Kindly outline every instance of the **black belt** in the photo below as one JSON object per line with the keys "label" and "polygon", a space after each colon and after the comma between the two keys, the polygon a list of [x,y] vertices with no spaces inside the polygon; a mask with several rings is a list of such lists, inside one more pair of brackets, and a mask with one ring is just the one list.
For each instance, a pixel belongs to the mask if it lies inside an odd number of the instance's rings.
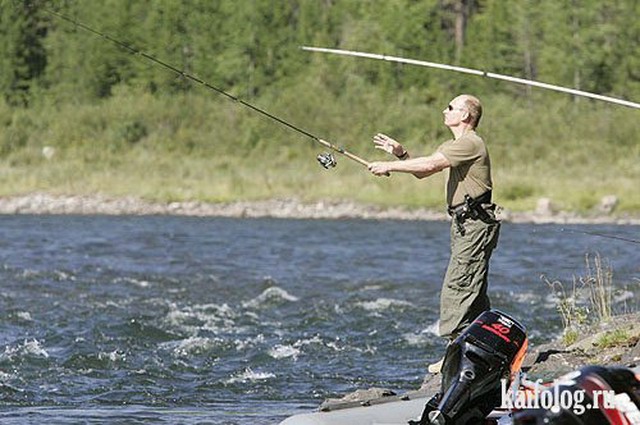
{"label": "black belt", "polygon": [[[449,215],[453,217],[454,216],[468,215],[469,209],[470,204],[480,205],[487,204],[491,204],[492,200],[492,191],[490,190],[475,198],[472,198],[467,195],[465,197],[465,201],[459,204],[453,206],[449,206],[447,210]],[[467,196],[471,200],[470,202],[467,200]]]}
{"label": "black belt", "polygon": [[473,198],[468,195],[465,195],[465,201],[458,205],[447,208],[449,213],[456,225],[461,235],[464,236],[465,234],[464,222],[469,219],[474,220],[478,219],[486,223],[497,223],[496,219],[486,211],[495,208],[495,205],[491,203],[491,191],[488,191],[476,198]]}

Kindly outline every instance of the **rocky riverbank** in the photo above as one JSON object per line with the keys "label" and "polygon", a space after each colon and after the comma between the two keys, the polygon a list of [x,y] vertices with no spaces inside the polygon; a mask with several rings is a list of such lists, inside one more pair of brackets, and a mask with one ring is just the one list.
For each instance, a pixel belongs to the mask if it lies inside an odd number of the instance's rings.
{"label": "rocky riverbank", "polygon": [[[352,218],[375,219],[424,220],[448,220],[445,210],[413,209],[399,207],[385,208],[346,201],[323,201],[307,203],[292,199],[279,199],[255,201],[241,201],[229,203],[210,203],[195,201],[161,203],[130,197],[114,198],[101,195],[56,195],[45,193],[35,193],[26,195],[0,197],[0,214],[64,214],[87,215],[170,215],[249,218],[271,217],[278,218],[319,219],[343,219]],[[578,224],[597,223],[626,224],[640,224],[640,216],[626,216],[598,213],[583,215],[546,208],[539,208],[535,211],[527,212],[514,212],[503,210],[498,215],[505,221],[514,222]]]}
{"label": "rocky riverbank", "polygon": [[640,365],[640,313],[616,316],[608,321],[582,329],[576,340],[567,346],[562,340],[558,340],[532,348],[525,359],[523,367],[530,379],[552,380],[572,371],[588,365],[617,366],[635,367]]}

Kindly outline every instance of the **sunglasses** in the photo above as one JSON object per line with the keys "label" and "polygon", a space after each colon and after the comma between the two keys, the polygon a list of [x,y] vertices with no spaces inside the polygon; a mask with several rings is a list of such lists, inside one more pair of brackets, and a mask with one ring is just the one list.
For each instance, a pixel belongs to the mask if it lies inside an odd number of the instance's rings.
{"label": "sunglasses", "polygon": [[465,109],[453,107],[451,104],[449,104],[446,109],[449,111],[458,110],[463,110]]}

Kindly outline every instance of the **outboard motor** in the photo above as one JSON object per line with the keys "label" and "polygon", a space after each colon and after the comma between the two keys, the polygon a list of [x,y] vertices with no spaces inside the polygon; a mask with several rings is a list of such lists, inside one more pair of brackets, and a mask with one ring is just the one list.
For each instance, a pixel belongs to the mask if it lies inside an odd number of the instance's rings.
{"label": "outboard motor", "polygon": [[[513,425],[633,425],[640,424],[640,376],[629,369],[618,367],[588,366],[560,378],[557,384],[546,390],[546,395],[541,393],[538,397],[536,408],[521,410],[513,414]],[[551,406],[544,402],[544,395],[554,396],[546,398],[552,400]]]}
{"label": "outboard motor", "polygon": [[441,391],[428,402],[418,424],[457,425],[468,425],[482,423],[484,419],[493,409],[501,404],[501,380],[505,379],[510,382],[515,374],[520,369],[528,344],[525,328],[514,319],[496,309],[483,312],[448,346],[443,364]]}

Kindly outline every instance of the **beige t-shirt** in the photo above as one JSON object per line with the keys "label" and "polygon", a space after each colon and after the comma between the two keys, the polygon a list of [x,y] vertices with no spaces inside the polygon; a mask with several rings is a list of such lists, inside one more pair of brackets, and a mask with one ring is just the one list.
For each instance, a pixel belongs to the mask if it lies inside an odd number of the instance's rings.
{"label": "beige t-shirt", "polygon": [[440,145],[437,151],[443,154],[451,164],[446,185],[446,198],[448,206],[455,206],[463,203],[465,194],[475,198],[492,189],[490,158],[484,142],[473,130],[465,134],[457,140],[449,140]]}

